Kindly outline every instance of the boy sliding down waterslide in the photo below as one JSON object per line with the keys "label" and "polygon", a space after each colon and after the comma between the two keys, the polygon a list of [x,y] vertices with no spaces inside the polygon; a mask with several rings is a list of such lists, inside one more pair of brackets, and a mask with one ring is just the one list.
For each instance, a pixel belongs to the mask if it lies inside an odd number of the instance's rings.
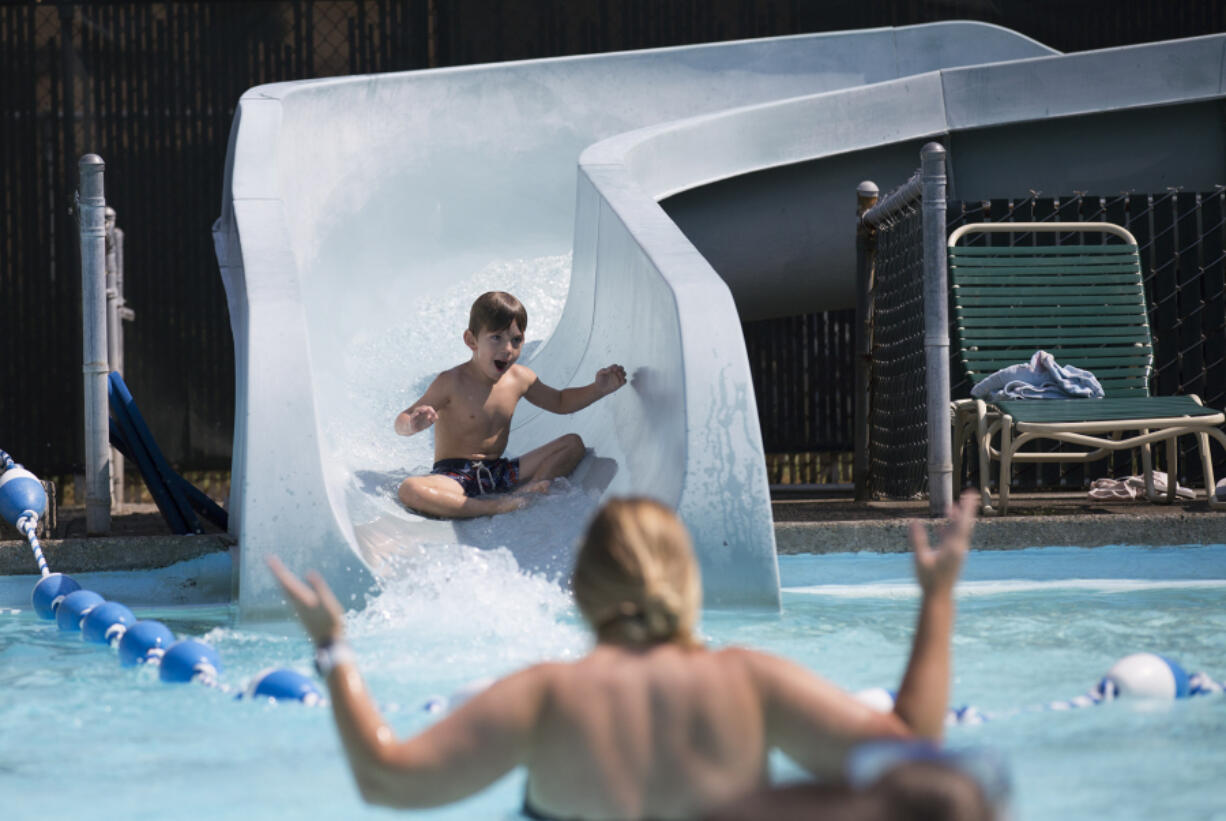
{"label": "boy sliding down waterslide", "polygon": [[472,351],[472,359],[437,375],[422,397],[398,415],[393,426],[399,435],[411,435],[435,425],[434,467],[429,475],[408,477],[399,485],[398,496],[406,506],[420,513],[444,518],[467,518],[507,512],[527,505],[527,493],[545,492],[551,479],[569,474],[583,458],[586,446],[577,434],[567,434],[513,459],[502,458],[508,439],[512,415],[521,397],[544,410],[560,414],[574,413],[622,387],[627,382],[624,367],[615,364],[598,370],[595,381],[587,386],[558,390],[543,383],[532,370],[516,363],[522,349],[527,322],[526,309],[513,295],[497,291],[482,294],[472,305],[464,342]]}

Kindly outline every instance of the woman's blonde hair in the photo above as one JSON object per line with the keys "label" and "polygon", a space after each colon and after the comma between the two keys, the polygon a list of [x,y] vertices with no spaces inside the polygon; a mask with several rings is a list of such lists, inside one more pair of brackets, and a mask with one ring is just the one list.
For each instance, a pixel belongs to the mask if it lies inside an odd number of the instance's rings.
{"label": "woman's blonde hair", "polygon": [[701,646],[694,633],[701,605],[701,581],[687,529],[674,512],[664,505],[648,498],[625,498],[608,501],[591,522],[577,556],[572,581],[574,596],[582,613],[595,632],[598,640],[633,645],[648,645],[670,642],[689,647]]}

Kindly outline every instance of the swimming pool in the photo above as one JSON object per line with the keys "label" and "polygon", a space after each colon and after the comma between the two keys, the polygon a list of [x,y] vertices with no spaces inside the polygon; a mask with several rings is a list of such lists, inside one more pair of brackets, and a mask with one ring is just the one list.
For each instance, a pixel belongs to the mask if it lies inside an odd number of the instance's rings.
{"label": "swimming pool", "polygon": [[[390,812],[362,805],[348,775],[328,711],[294,704],[256,703],[198,685],[162,685],[151,670],[122,669],[111,652],[37,619],[26,603],[33,577],[0,577],[0,790],[6,819],[43,819],[73,811],[98,818],[376,818]],[[1085,693],[1118,658],[1142,650],[1160,652],[1218,679],[1226,678],[1226,545],[1182,548],[1047,548],[972,554],[960,589],[952,701],[999,714]],[[1005,755],[1014,777],[1017,819],[1205,817],[1221,812],[1220,773],[1226,770],[1226,697],[1218,695],[1160,704],[1124,700],[1072,712],[1023,712],[949,730],[950,745],[992,748]],[[588,641],[567,594],[542,577],[520,572],[509,552],[444,547],[409,580],[394,583],[348,622],[372,690],[399,733],[410,733],[435,719],[420,706],[470,681],[546,658],[569,658],[583,653]],[[791,657],[850,689],[896,685],[909,644],[916,601],[908,557],[894,553],[780,557],[785,606],[782,614],[707,612],[702,627],[712,643],[746,643]],[[220,554],[158,573],[80,575],[79,580],[184,634],[204,638],[218,648],[225,666],[221,680],[235,689],[267,666],[309,669],[307,641],[294,623],[234,624],[227,599],[228,559]],[[429,818],[515,818],[523,777],[515,772],[468,802],[423,814]],[[173,604],[185,584],[219,603],[188,606]],[[785,760],[772,765],[781,779],[797,774]]]}

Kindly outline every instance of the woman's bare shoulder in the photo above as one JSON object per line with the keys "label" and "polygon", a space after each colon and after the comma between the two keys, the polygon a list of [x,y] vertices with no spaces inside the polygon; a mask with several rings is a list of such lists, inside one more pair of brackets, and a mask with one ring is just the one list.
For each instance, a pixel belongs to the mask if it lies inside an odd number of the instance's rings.
{"label": "woman's bare shoulder", "polygon": [[736,645],[731,645],[711,652],[713,656],[719,659],[723,663],[738,665],[750,670],[765,670],[776,669],[781,665],[790,665],[791,663],[777,656],[757,649]]}
{"label": "woman's bare shoulder", "polygon": [[519,680],[520,686],[531,688],[539,692],[546,693],[561,687],[565,687],[576,680],[581,679],[586,675],[584,662],[588,659],[584,657],[576,660],[548,660],[535,663],[507,676]]}
{"label": "woman's bare shoulder", "polygon": [[828,683],[815,673],[794,661],[768,652],[740,646],[731,646],[715,652],[721,664],[739,670],[753,681],[761,693],[771,693],[781,688],[804,687],[829,687]]}

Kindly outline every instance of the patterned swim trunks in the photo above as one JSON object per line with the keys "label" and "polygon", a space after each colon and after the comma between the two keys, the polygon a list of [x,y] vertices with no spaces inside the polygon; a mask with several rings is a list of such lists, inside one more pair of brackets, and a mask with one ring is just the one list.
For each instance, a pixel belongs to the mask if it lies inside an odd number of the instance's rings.
{"label": "patterned swim trunks", "polygon": [[454,479],[459,482],[466,496],[473,497],[485,494],[505,492],[513,489],[518,483],[519,459],[508,459],[502,458],[483,460],[473,460],[456,458],[440,460],[434,464],[431,474],[443,475]]}

